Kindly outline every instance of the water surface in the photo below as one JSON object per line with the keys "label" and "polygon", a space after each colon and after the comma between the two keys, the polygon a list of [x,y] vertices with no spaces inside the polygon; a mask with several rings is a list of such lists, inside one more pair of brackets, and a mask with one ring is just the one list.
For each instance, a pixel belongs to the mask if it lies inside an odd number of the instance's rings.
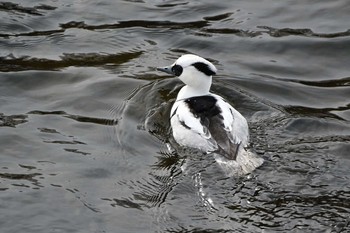
{"label": "water surface", "polygon": [[[350,232],[350,143],[350,78],[349,65],[350,43],[350,6],[347,0],[325,1],[218,1],[96,1],[28,1],[0,2],[0,182],[1,210],[0,225],[3,232]],[[169,151],[167,147],[170,137],[168,114],[178,91],[182,85],[180,81],[157,72],[154,67],[170,64],[183,53],[195,53],[212,61],[218,69],[211,91],[224,97],[247,118],[250,126],[252,146],[266,161],[264,165],[249,175],[242,177],[225,177],[210,156],[204,157]],[[188,168],[185,172],[181,169],[185,164]]]}

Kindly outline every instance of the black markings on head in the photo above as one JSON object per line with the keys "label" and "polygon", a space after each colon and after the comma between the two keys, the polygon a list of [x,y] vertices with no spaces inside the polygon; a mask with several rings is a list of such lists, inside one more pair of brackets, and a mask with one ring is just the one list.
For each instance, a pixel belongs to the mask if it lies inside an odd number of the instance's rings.
{"label": "black markings on head", "polygon": [[178,65],[174,65],[171,69],[174,75],[176,76],[180,76],[182,74],[183,70],[182,66]]}
{"label": "black markings on head", "polygon": [[211,69],[208,64],[206,64],[202,62],[197,62],[192,64],[197,70],[207,75],[208,76],[210,76],[216,74],[216,72]]}

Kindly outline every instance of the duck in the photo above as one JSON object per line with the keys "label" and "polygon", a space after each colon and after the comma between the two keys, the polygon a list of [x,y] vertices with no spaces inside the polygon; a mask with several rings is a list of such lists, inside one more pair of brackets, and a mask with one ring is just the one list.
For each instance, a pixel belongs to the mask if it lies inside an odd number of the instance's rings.
{"label": "duck", "polygon": [[217,74],[217,69],[211,62],[204,58],[193,54],[186,54],[179,57],[173,64],[163,67],[158,67],[157,70],[177,77],[185,84],[180,90],[170,112],[170,122],[172,135],[176,143],[182,147],[193,148],[198,150],[206,154],[214,153],[217,162],[227,169],[230,166],[234,173],[244,174],[249,173],[262,164],[263,160],[254,153],[248,150],[249,140],[249,129],[247,121],[244,116],[233,107],[222,97],[209,91],[212,85],[212,76]]}

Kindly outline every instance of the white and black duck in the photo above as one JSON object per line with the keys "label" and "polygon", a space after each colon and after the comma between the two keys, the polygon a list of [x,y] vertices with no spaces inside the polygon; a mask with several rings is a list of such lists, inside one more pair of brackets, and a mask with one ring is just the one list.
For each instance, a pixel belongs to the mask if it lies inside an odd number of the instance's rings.
{"label": "white and black duck", "polygon": [[246,148],[249,142],[249,131],[246,119],[223,98],[210,92],[210,88],[212,83],[212,76],[216,74],[217,70],[213,64],[204,58],[191,54],[186,54],[177,59],[173,65],[156,69],[177,76],[185,85],[178,93],[176,100],[171,109],[170,120],[173,136],[176,142],[181,146],[199,149],[201,151],[207,153],[213,153],[216,160],[227,173],[239,175],[249,173],[262,164],[264,160]]}

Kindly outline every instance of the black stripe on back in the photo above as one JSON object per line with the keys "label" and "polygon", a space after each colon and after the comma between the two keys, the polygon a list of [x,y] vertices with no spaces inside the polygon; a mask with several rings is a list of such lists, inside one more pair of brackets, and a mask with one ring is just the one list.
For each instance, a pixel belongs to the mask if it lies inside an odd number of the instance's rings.
{"label": "black stripe on back", "polygon": [[[217,99],[212,96],[200,96],[196,97],[192,97],[185,100],[185,102],[188,106],[191,112],[195,117],[199,118],[202,125],[207,129],[208,129],[213,139],[217,142],[218,146],[218,151],[221,155],[230,160],[235,160],[239,149],[240,143],[236,144],[230,140],[230,136],[231,132],[225,131],[223,123],[223,117],[221,114],[221,109],[217,105]],[[189,128],[189,127],[184,125],[184,127]],[[179,123],[183,124],[182,122]]]}
{"label": "black stripe on back", "polygon": [[211,96],[195,96],[197,97],[192,97],[185,100],[185,102],[189,107],[190,111],[197,117],[200,117],[201,121],[204,118],[209,118],[216,115],[220,114],[221,112],[220,108],[216,105],[217,101],[215,97]]}

